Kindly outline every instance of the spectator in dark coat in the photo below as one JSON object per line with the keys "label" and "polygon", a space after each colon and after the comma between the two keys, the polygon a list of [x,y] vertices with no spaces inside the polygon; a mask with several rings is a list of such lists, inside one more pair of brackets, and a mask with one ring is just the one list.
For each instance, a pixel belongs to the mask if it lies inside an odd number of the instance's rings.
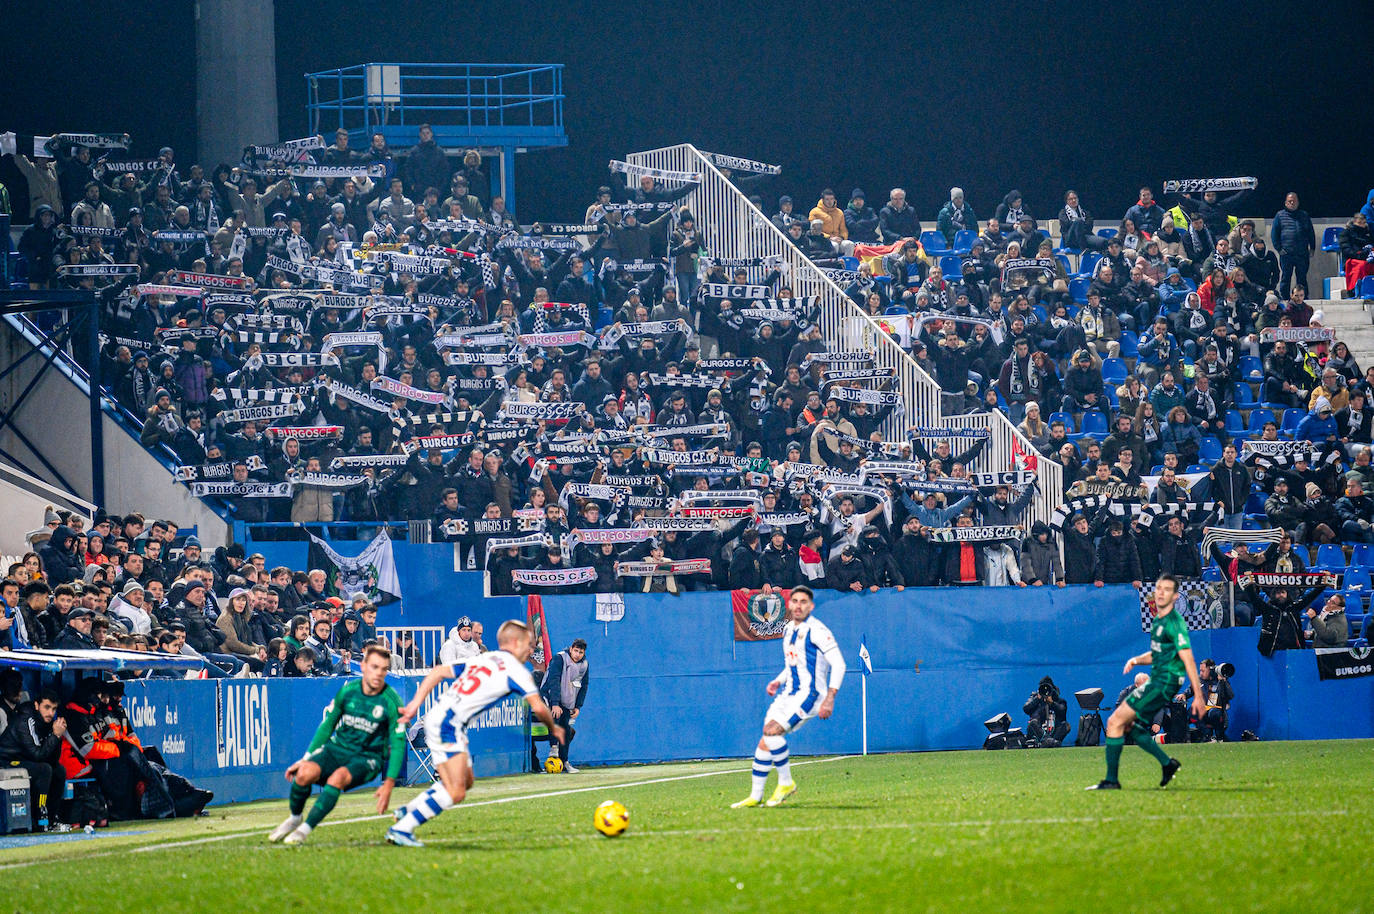
{"label": "spectator in dark coat", "polygon": [[1293,283],[1306,287],[1310,257],[1316,248],[1316,237],[1312,222],[1308,214],[1299,208],[1299,200],[1296,192],[1289,192],[1285,198],[1284,207],[1277,212],[1271,223],[1271,241],[1273,249],[1279,255],[1280,269],[1279,294],[1282,299],[1288,299]]}
{"label": "spectator in dark coat", "polygon": [[772,530],[769,543],[758,558],[763,580],[777,588],[789,588],[802,582],[796,549],[787,543],[785,528],[777,527]]}
{"label": "spectator in dark coat", "polygon": [[419,127],[419,141],[406,157],[402,171],[408,192],[415,198],[423,197],[425,190],[430,187],[442,189],[449,187],[450,168],[446,155],[435,141],[432,129],[427,123]]}
{"label": "spectator in dark coat", "polygon": [[757,549],[758,531],[751,528],[743,531],[730,559],[728,577],[730,589],[760,589],[765,582]]}
{"label": "spectator in dark coat", "polygon": [[826,576],[826,587],[837,591],[858,593],[870,585],[865,564],[859,556],[858,546],[846,546],[828,562]]}
{"label": "spectator in dark coat", "polygon": [[921,231],[921,224],[914,209],[907,204],[905,190],[894,187],[890,193],[890,201],[879,212],[879,237],[884,244],[892,244],[903,238],[919,238]]}
{"label": "spectator in dark coat", "polygon": [[1126,530],[1124,524],[1118,519],[1114,519],[1109,522],[1107,535],[1103,537],[1097,548],[1098,577],[1096,583],[1130,583],[1139,588],[1142,578],[1141,565],[1135,538]]}

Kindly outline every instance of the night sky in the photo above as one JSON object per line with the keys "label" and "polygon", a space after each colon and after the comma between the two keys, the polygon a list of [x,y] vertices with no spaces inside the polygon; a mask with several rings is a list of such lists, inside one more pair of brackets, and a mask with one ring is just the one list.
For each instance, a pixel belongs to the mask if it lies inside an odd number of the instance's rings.
{"label": "night sky", "polygon": [[[952,184],[962,186],[980,218],[987,218],[1009,188],[1020,188],[1033,215],[1051,219],[1072,185],[1099,219],[1117,218],[1135,199],[1138,186],[1171,178],[1255,175],[1260,183],[1246,214],[1272,215],[1287,189],[1297,189],[1312,215],[1345,217],[1360,207],[1373,184],[1367,123],[1371,17],[1369,3],[1207,5],[1182,13],[1171,4],[1067,6],[1062,14],[1049,4],[858,4],[757,4],[642,4],[618,14],[599,4],[276,1],[279,104],[282,138],[306,133],[304,72],[371,61],[564,62],[566,149],[527,154],[516,165],[521,220],[579,220],[611,157],[688,140],[699,147],[783,165],[784,173],[762,189],[770,213],[782,192],[808,207],[827,184],[845,199],[856,185],[878,206],[892,185],[905,186],[922,219],[932,223]],[[135,155],[153,155],[163,143],[173,145],[184,168],[195,145],[193,8],[188,0],[69,0],[61,5],[12,3],[5,10],[0,65],[12,85],[0,98],[0,132],[129,131],[135,138]],[[7,160],[0,176],[13,189],[19,177]]]}

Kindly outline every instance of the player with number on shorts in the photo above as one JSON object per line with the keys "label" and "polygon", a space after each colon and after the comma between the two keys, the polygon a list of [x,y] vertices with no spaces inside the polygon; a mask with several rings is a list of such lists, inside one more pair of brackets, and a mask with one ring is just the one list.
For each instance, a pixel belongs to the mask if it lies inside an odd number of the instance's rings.
{"label": "player with number on shorts", "polygon": [[732,804],[732,809],[761,806],[770,768],[778,770],[778,783],[766,806],[778,806],[797,790],[790,773],[788,746],[784,734],[795,731],[812,717],[830,718],[835,698],[846,671],[846,665],[833,635],[825,625],[813,617],[814,597],[810,587],[801,585],[791,589],[787,605],[788,619],[783,631],[785,665],[782,672],[767,685],[767,693],[775,698],[766,713],[762,736],[755,751],[750,797]]}
{"label": "player with number on shorts", "polygon": [[409,847],[424,846],[413,835],[415,828],[462,801],[474,782],[466,730],[471,720],[512,693],[524,697],[534,715],[549,728],[550,735],[561,743],[565,734],[540,696],[529,671],[524,666],[532,652],[531,631],[523,621],[509,620],[498,629],[498,650],[486,652],[459,663],[437,665],[424,677],[411,701],[401,711],[401,720],[410,720],[418,711],[428,694],[443,680],[456,678],[424,717],[426,743],[440,780],[395,812],[397,822],[385,835],[389,843]]}

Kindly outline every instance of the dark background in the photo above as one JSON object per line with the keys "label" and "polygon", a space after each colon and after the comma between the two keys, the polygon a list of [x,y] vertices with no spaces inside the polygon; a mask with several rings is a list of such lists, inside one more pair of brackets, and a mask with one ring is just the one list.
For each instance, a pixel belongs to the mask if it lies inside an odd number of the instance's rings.
{"label": "dark background", "polygon": [[[1009,188],[1022,189],[1028,209],[1040,219],[1056,216],[1066,187],[1075,187],[1098,219],[1116,219],[1135,201],[1138,186],[1171,178],[1256,175],[1260,187],[1243,208],[1249,215],[1271,215],[1291,187],[1312,215],[1345,217],[1359,208],[1374,182],[1369,163],[1368,65],[1373,16],[1369,3],[1233,4],[1184,11],[1171,4],[1067,6],[1012,4],[638,4],[622,11],[600,4],[275,1],[281,137],[306,134],[304,72],[373,61],[564,63],[566,149],[526,154],[516,165],[521,220],[579,220],[611,157],[680,142],[784,166],[761,190],[770,213],[782,192],[809,208],[822,186],[833,185],[844,202],[856,184],[880,207],[892,185],[904,186],[922,219],[931,224],[951,185],[963,186],[979,218],[987,218]],[[131,132],[140,157],[172,144],[184,171],[195,146],[195,39],[191,0],[69,0],[61,4],[9,4],[0,31],[0,130],[45,134],[59,130]],[[0,162],[0,179],[13,189],[24,184],[8,159]]]}

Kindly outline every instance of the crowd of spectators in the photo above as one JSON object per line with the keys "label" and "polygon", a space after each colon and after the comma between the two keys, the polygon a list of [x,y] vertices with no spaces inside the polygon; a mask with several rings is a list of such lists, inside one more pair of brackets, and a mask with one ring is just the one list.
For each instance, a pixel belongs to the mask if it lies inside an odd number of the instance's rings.
{"label": "crowd of spectators", "polygon": [[[360,595],[346,601],[329,593],[325,571],[266,567],[262,554],[246,555],[242,545],[229,545],[206,555],[196,535],[180,536],[178,524],[133,513],[120,517],[98,512],[88,530],[84,517],[49,508],[42,526],[28,535],[35,548],[10,566],[0,582],[0,651],[21,649],[150,651],[202,659],[205,677],[349,675],[366,645],[379,641],[376,605]],[[389,646],[407,668],[420,665],[415,640],[402,631]],[[120,676],[182,677],[184,670],[121,671]]]}
{"label": "crowd of spectators", "polygon": [[[492,591],[677,590],[810,580],[842,590],[949,584],[1035,585],[1124,581],[1201,571],[1195,533],[1214,508],[1223,524],[1283,522],[1301,542],[1374,539],[1374,502],[1350,497],[1343,480],[1368,466],[1370,374],[1363,374],[1346,346],[1323,333],[1303,287],[1317,239],[1294,192],[1263,232],[1237,214],[1249,192],[1155,195],[1145,186],[1107,238],[1077,193],[1068,191],[1056,219],[1038,221],[1018,190],[1007,193],[984,222],[958,187],[927,232],[900,188],[875,212],[862,191],[823,190],[810,210],[782,195],[771,222],[847,290],[940,385],[944,414],[1003,411],[1045,458],[1062,464],[1066,498],[1112,491],[1110,504],[1085,506],[1056,528],[1026,530],[1020,522],[1034,487],[971,476],[1009,470],[980,463],[978,438],[930,434],[937,417],[909,415],[866,354],[829,352],[811,299],[794,297],[782,262],[720,259],[684,202],[695,183],[622,168],[594,192],[581,223],[519,222],[491,190],[480,154],[450,160],[423,128],[418,146],[394,156],[380,135],[359,152],[346,134],[288,147],[249,147],[241,164],[182,170],[170,148],[137,172],[55,136],[50,159],[20,162],[32,185],[35,221],[21,241],[32,285],[69,282],[96,288],[104,305],[104,375],[153,448],[169,448],[193,492],[225,498],[238,520],[299,522],[429,520],[432,538],[459,542],[464,567],[492,570]],[[1255,401],[1304,416],[1234,427]],[[1307,496],[1253,511],[1254,484]],[[137,264],[130,276],[90,276],[62,265]],[[779,178],[725,172],[747,194]],[[1250,439],[1311,442],[1306,449],[1244,448]],[[958,531],[967,526],[1008,528],[997,540]],[[1149,503],[1171,515],[1150,525]]]}

